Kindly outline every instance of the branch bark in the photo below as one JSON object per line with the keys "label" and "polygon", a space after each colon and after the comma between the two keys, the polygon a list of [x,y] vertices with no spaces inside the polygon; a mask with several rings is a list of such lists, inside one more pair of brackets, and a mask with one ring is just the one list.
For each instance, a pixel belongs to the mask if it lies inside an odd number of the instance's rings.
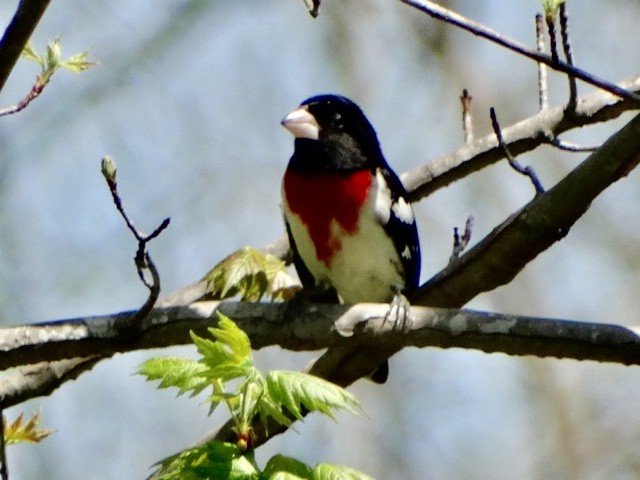
{"label": "branch bark", "polygon": [[[353,306],[326,304],[293,305],[285,303],[274,304],[233,302],[199,302],[189,306],[154,309],[141,325],[140,336],[133,340],[114,326],[124,318],[135,316],[135,311],[108,316],[66,320],[0,330],[0,369],[33,364],[0,380],[0,405],[6,408],[33,397],[48,394],[63,381],[72,379],[100,360],[116,353],[190,343],[189,330],[206,336],[206,329],[217,321],[216,311],[231,317],[248,335],[254,349],[275,345],[294,351],[320,350],[327,347],[348,350],[364,348],[377,351],[398,351],[406,347],[470,348],[488,352],[502,352],[511,355],[529,355],[620,363],[625,365],[640,364],[640,337],[633,330],[616,325],[528,317],[454,309],[412,307],[407,325],[400,330],[384,319],[388,308],[387,304],[361,304]],[[348,371],[371,370],[371,359],[367,358]],[[328,363],[312,367],[312,373],[322,373]],[[343,379],[337,383],[344,384],[349,379]]]}

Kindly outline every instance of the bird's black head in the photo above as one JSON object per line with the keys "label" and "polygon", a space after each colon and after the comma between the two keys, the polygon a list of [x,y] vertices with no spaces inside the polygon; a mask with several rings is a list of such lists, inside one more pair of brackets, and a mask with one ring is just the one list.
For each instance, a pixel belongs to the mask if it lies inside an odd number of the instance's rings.
{"label": "bird's black head", "polygon": [[306,100],[295,110],[285,117],[281,124],[296,137],[294,155],[291,160],[290,167],[303,170],[315,169],[332,170],[347,170],[367,168],[374,168],[381,165],[384,161],[374,129],[360,108],[352,101],[344,97],[336,95],[318,95]]}

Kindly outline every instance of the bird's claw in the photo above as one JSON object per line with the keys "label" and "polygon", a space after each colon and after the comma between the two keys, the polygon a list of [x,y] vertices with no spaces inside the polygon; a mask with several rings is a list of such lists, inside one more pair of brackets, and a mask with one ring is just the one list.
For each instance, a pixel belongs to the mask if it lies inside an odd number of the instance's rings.
{"label": "bird's claw", "polygon": [[411,320],[409,315],[410,311],[410,304],[406,296],[402,294],[398,289],[395,293],[393,298],[385,315],[384,322],[392,322],[392,330],[403,330],[411,327]]}

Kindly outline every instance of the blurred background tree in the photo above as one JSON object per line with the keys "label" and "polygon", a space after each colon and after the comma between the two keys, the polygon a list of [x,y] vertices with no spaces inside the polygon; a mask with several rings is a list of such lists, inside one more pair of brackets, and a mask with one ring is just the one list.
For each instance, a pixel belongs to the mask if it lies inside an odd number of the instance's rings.
{"label": "blurred background tree", "polygon": [[[91,57],[101,65],[79,76],[58,74],[40,99],[20,114],[2,120],[0,128],[1,315],[5,326],[136,308],[147,297],[130,260],[136,246],[114,209],[99,170],[100,158],[108,153],[118,160],[120,190],[140,228],[150,230],[168,215],[172,225],[151,247],[167,293],[193,281],[240,245],[262,245],[281,235],[283,228],[279,206],[279,182],[293,147],[290,136],[278,125],[281,117],[310,95],[326,92],[345,94],[361,105],[377,130],[385,155],[399,173],[459,147],[463,141],[458,98],[463,88],[471,90],[477,137],[491,132],[488,109],[495,105],[503,127],[537,112],[536,64],[389,0],[325,1],[321,16],[311,20],[300,1],[252,0],[238,2],[114,0],[110,2],[52,3],[32,37],[36,48],[59,36],[66,54],[91,48]],[[637,368],[550,359],[524,359],[459,350],[405,350],[391,360],[392,376],[384,387],[360,381],[352,387],[369,416],[340,415],[337,425],[313,416],[257,451],[258,461],[280,451],[314,465],[319,460],[350,465],[379,478],[509,478],[624,479],[639,476],[640,415],[636,400],[640,379]],[[131,375],[140,362],[158,352],[141,352],[114,357],[45,399],[36,399],[15,410],[42,410],[44,424],[59,431],[40,445],[11,447],[8,452],[12,479],[144,478],[155,461],[187,445],[222,421],[197,405]],[[638,242],[640,238],[638,172],[608,189],[564,239],[533,262],[509,285],[475,298],[468,307],[504,312],[626,324],[635,322],[640,288]],[[433,194],[416,206],[424,256],[423,281],[441,269],[449,259],[453,227],[475,216],[474,239],[479,239],[531,198],[531,185],[502,162]],[[575,60],[580,67],[614,82],[638,74],[640,4],[636,0],[585,1],[569,4]],[[534,45],[533,15],[542,8],[538,1],[458,0],[448,6],[526,44]],[[534,166],[545,185],[551,186],[586,156],[545,147],[520,159]],[[38,70],[32,63],[20,61],[0,97],[3,106],[23,98]],[[263,368],[300,368],[315,354],[291,354],[274,347],[256,354]],[[629,114],[611,123],[570,133],[567,140],[597,145],[629,119]],[[566,77],[551,73],[551,106],[566,102]],[[0,4],[0,24],[8,24],[16,5]],[[191,349],[182,346],[173,353],[189,356]],[[581,95],[593,89],[580,84]]]}

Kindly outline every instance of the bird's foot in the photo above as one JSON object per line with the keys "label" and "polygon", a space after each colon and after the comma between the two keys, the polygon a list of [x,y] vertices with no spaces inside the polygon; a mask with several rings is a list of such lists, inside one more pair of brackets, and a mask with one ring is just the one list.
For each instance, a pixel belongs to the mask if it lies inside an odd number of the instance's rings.
{"label": "bird's foot", "polygon": [[409,315],[410,311],[410,304],[408,299],[398,288],[394,288],[395,293],[393,298],[389,305],[384,321],[387,322],[392,322],[392,328],[395,330],[403,330],[411,327],[411,320]]}

